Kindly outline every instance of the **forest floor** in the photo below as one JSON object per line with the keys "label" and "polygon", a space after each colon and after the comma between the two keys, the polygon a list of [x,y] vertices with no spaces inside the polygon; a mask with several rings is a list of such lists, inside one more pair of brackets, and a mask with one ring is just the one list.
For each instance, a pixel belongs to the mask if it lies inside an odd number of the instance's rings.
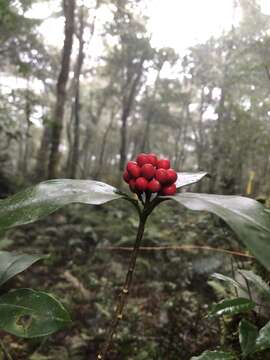
{"label": "forest floor", "polygon": [[[49,291],[60,299],[71,313],[72,323],[70,327],[54,335],[44,339],[27,340],[0,333],[1,337],[15,360],[67,360],[96,359],[96,353],[102,347],[120,288],[123,283],[127,269],[129,251],[120,248],[132,246],[136,232],[137,220],[135,212],[125,203],[120,201],[97,207],[72,206],[38,223],[11,230],[1,237],[0,249],[29,253],[49,254],[48,258],[39,262],[10,282],[5,289],[17,287],[27,287]],[[219,322],[206,316],[209,306],[216,298],[213,290],[208,283],[210,274],[216,271],[220,271],[231,266],[232,258],[228,255],[198,250],[183,251],[171,250],[159,250],[141,251],[137,264],[133,285],[123,320],[119,327],[109,358],[111,360],[187,360],[206,349],[214,349],[219,342]],[[154,247],[188,245],[192,244],[226,248],[232,247],[234,240],[227,241],[231,235],[226,228],[210,215],[187,212],[182,208],[173,204],[163,204],[150,217],[142,246]]]}

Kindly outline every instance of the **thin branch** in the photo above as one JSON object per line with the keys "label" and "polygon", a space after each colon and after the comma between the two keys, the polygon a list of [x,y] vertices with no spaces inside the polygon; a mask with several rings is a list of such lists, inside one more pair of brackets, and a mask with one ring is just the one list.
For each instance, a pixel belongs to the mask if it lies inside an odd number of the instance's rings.
{"label": "thin branch", "polygon": [[[252,259],[256,258],[255,257],[246,253],[242,253],[242,252],[216,248],[208,246],[186,245],[177,246],[177,245],[171,245],[166,246],[144,247],[140,247],[140,251],[166,251],[170,250],[179,251],[190,251],[197,250],[210,251],[224,253],[230,255],[242,257]],[[100,247],[95,250],[114,251],[126,251],[130,252],[134,248],[130,247],[105,246],[107,247]]]}

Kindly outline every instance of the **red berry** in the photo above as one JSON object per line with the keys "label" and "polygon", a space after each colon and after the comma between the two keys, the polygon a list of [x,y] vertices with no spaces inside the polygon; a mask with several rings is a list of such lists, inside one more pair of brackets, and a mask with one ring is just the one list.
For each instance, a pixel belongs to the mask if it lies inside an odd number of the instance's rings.
{"label": "red berry", "polygon": [[152,193],[156,193],[160,191],[161,187],[160,183],[156,179],[152,179],[148,184],[147,186],[147,190],[151,191]]}
{"label": "red berry", "polygon": [[157,161],[157,168],[168,169],[170,168],[170,160],[166,159],[161,159]]}
{"label": "red berry", "polygon": [[168,196],[173,195],[176,193],[176,185],[174,184],[171,185],[163,187],[161,191],[162,195]]}
{"label": "red berry", "polygon": [[166,170],[162,168],[156,170],[156,176],[155,174],[156,180],[157,180],[161,183],[159,184],[166,184],[168,180],[167,170]]}
{"label": "red berry", "polygon": [[153,153],[149,153],[151,154],[147,154],[148,162],[149,163],[153,165],[154,166],[156,166],[158,160],[156,155]]}
{"label": "red berry", "polygon": [[138,155],[136,159],[137,164],[141,167],[142,166],[145,164],[149,163],[147,154],[143,153],[142,153]]}
{"label": "red berry", "polygon": [[129,184],[130,189],[132,192],[136,192],[136,190],[135,186],[136,180],[134,179],[130,179]]}
{"label": "red berry", "polygon": [[174,169],[171,169],[171,168],[167,170],[167,174],[168,178],[167,184],[170,185],[176,182],[177,178],[177,174]]}
{"label": "red berry", "polygon": [[136,179],[135,185],[135,189],[139,192],[144,192],[147,188],[148,182],[144,177],[140,177]]}
{"label": "red berry", "polygon": [[156,170],[155,169],[152,164],[144,164],[141,168],[141,176],[142,176],[148,180],[151,180],[155,175]]}
{"label": "red berry", "polygon": [[130,183],[129,182],[131,178],[127,170],[125,170],[123,174],[123,178],[126,183]]}
{"label": "red berry", "polygon": [[130,161],[127,164],[127,170],[132,177],[136,178],[140,176],[140,168],[136,162]]}

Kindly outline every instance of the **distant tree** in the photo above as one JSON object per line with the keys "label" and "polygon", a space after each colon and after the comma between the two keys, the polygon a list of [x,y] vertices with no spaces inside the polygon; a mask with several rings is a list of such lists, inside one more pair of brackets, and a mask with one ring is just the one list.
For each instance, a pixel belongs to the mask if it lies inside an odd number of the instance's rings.
{"label": "distant tree", "polygon": [[56,103],[53,117],[51,133],[51,145],[49,162],[48,167],[48,178],[55,178],[57,175],[60,154],[59,153],[59,147],[61,139],[64,117],[64,109],[66,98],[66,90],[67,82],[69,77],[70,65],[73,41],[74,29],[75,5],[75,0],[63,0],[63,7],[65,19],[65,31],[64,29],[65,36],[62,54],[61,67],[59,75],[57,82],[56,91]]}
{"label": "distant tree", "polygon": [[107,64],[107,75],[113,80],[114,86],[114,93],[119,102],[121,127],[120,128],[120,145],[119,154],[120,152],[119,169],[121,173],[126,161],[127,153],[128,120],[132,112],[136,98],[142,86],[143,81],[145,80],[143,76],[147,67],[147,62],[151,60],[154,55],[154,51],[151,46],[149,36],[146,29],[146,20],[140,12],[137,4],[133,1],[128,1],[120,0],[115,2],[114,21],[110,25],[108,29],[110,36],[113,37],[115,45],[109,48],[109,52],[106,58]]}

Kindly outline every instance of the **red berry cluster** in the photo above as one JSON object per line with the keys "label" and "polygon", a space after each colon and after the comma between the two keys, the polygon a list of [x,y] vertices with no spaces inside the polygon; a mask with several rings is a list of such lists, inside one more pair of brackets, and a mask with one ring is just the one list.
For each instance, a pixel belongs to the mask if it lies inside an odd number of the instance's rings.
{"label": "red berry cluster", "polygon": [[177,173],[170,166],[170,161],[167,159],[158,159],[156,155],[152,153],[148,154],[141,153],[137,156],[136,161],[129,161],[127,164],[126,169],[123,175],[123,179],[128,183],[131,191],[140,194],[144,192],[155,193],[168,196],[176,194],[176,187]]}

